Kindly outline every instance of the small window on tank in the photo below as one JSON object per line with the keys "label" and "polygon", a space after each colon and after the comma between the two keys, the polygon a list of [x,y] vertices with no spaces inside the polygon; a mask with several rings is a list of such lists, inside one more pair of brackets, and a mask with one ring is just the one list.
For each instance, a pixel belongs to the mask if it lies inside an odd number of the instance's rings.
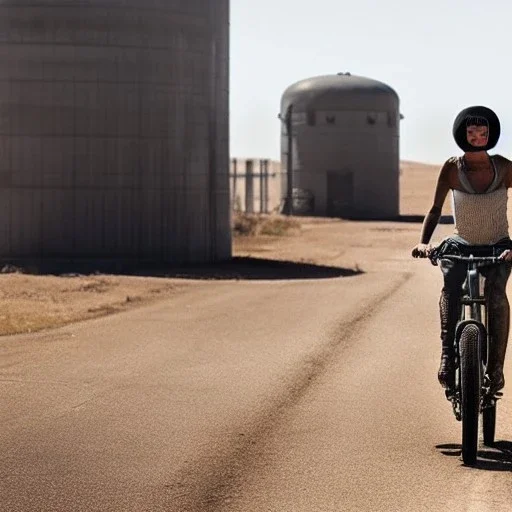
{"label": "small window on tank", "polygon": [[333,114],[327,114],[325,118],[326,124],[329,125],[335,125],[336,123],[336,116]]}
{"label": "small window on tank", "polygon": [[372,125],[376,124],[378,116],[377,117],[377,113],[373,112],[369,112],[367,115],[367,123],[371,125]]}

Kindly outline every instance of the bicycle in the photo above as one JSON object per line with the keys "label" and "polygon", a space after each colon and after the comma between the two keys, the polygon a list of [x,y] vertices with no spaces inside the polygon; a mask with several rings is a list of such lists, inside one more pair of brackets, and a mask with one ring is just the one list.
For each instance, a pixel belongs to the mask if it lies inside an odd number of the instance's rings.
{"label": "bicycle", "polygon": [[[446,397],[452,404],[454,414],[457,420],[462,422],[462,459],[465,465],[474,465],[477,458],[479,423],[479,415],[482,414],[483,441],[486,446],[494,445],[496,422],[496,403],[502,396],[501,392],[491,393],[488,384],[484,379],[490,346],[490,338],[487,327],[488,323],[488,307],[486,298],[481,294],[481,282],[483,277],[479,269],[484,266],[501,264],[506,262],[499,258],[499,253],[511,246],[464,246],[463,250],[467,255],[461,254],[460,246],[456,246],[460,254],[450,254],[442,251],[446,248],[442,244],[428,253],[428,257],[435,266],[440,259],[448,259],[455,262],[467,263],[467,275],[462,287],[461,306],[454,342],[455,354],[455,384],[453,389],[446,389]],[[492,254],[492,256],[475,256],[474,253],[485,254]]]}

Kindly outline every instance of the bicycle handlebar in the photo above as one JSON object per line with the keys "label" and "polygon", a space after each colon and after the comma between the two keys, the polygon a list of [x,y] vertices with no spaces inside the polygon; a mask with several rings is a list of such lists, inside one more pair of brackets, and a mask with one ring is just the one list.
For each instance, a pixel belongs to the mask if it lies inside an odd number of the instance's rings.
{"label": "bicycle handlebar", "polygon": [[497,264],[506,262],[506,260],[496,256],[491,257],[463,256],[446,254],[438,257],[434,255],[433,257],[429,256],[430,259],[435,259],[436,261],[439,259],[450,259],[448,260],[467,262],[484,263]]}
{"label": "bicycle handlebar", "polygon": [[465,256],[449,254],[444,254],[438,255],[435,249],[427,256],[434,265],[436,265],[439,259],[446,259],[454,261],[458,261],[468,263],[477,263],[493,265],[499,264],[508,262],[506,260],[501,258],[498,256]]}

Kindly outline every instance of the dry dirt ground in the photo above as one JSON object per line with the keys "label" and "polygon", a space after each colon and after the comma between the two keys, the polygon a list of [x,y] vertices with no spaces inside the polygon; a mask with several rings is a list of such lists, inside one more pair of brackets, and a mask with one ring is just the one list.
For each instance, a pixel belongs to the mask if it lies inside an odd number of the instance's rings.
{"label": "dry dirt ground", "polygon": [[[365,270],[377,261],[383,250],[408,251],[419,237],[419,223],[361,222],[320,218],[299,218],[300,227],[284,235],[233,236],[234,265],[192,272],[160,272],[151,277],[144,276],[95,274],[35,275],[17,272],[0,274],[0,335],[36,331],[121,311],[177,294],[186,287],[204,285],[204,278],[235,277],[250,278],[253,273],[268,270],[270,262],[258,264],[259,259],[274,260],[302,263],[301,271],[334,272],[339,268],[340,273]],[[404,215],[424,215],[430,205],[439,167],[411,162],[402,162],[400,179],[401,197],[400,211]],[[274,272],[269,274],[269,278],[278,278],[280,273],[291,268],[274,266]],[[450,213],[448,205],[443,213]]]}

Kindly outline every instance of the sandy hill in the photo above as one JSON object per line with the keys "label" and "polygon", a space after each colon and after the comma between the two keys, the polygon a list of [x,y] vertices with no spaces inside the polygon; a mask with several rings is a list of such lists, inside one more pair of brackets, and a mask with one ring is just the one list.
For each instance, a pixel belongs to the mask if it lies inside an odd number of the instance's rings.
{"label": "sandy hill", "polygon": [[[441,166],[404,160],[400,162],[400,213],[403,215],[424,215],[431,207],[439,171]],[[451,214],[450,200],[448,196],[443,209],[443,214],[447,215]]]}

